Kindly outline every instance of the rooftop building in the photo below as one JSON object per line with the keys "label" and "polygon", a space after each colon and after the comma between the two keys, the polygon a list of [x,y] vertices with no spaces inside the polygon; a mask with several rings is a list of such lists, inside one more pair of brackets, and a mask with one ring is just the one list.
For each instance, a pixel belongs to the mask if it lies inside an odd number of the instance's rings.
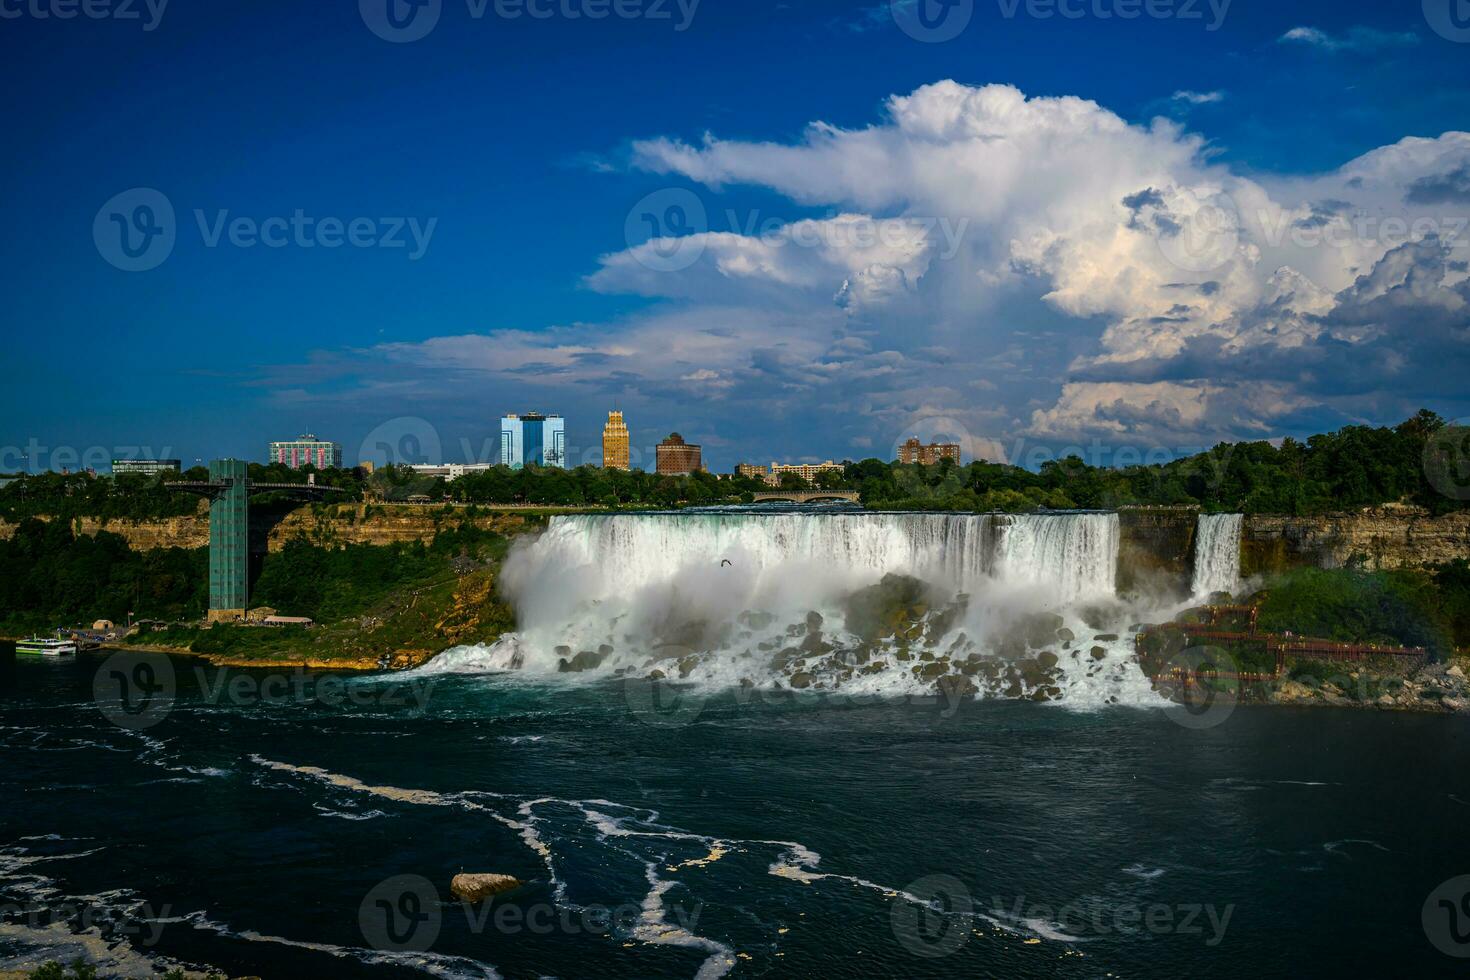
{"label": "rooftop building", "polygon": [[528,413],[522,415],[510,414],[501,418],[501,437],[500,464],[516,469],[529,465],[564,468],[566,460],[565,425],[562,416]]}
{"label": "rooftop building", "polygon": [[114,475],[131,474],[138,474],[151,476],[163,473],[171,473],[176,474],[181,472],[181,461],[176,459],[168,460],[146,459],[119,459],[111,461],[111,470]]}
{"label": "rooftop building", "polygon": [[911,437],[899,446],[899,462],[909,464],[933,465],[944,459],[951,459],[957,464],[961,463],[961,450],[959,445],[954,443],[938,443],[922,444],[917,437]]}
{"label": "rooftop building", "polygon": [[630,434],[621,411],[610,411],[603,432],[602,440],[603,456],[603,464],[605,468],[625,470],[630,469]]}
{"label": "rooftop building", "polygon": [[453,481],[468,474],[484,472],[492,468],[494,464],[465,464],[452,463],[448,464],[409,464],[407,468],[421,476],[442,478],[448,481]]}
{"label": "rooftop building", "polygon": [[307,433],[292,441],[277,441],[269,443],[268,463],[285,465],[293,469],[313,466],[319,469],[340,468],[342,464],[342,446],[338,443],[319,439],[313,434]]}
{"label": "rooftop building", "polygon": [[844,470],[843,464],[829,460],[819,464],[783,464],[775,461],[771,463],[769,476],[765,477],[767,483],[774,486],[779,486],[782,473],[794,473],[809,482],[814,481],[819,473],[834,471],[840,473]]}
{"label": "rooftop building", "polygon": [[679,433],[674,432],[656,447],[656,472],[660,475],[685,475],[703,470],[701,446],[687,443]]}

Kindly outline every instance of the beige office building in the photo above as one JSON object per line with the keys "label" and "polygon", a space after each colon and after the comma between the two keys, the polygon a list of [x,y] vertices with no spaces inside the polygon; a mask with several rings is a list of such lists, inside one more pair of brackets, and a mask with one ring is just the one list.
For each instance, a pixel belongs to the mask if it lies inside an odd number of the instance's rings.
{"label": "beige office building", "polygon": [[610,411],[604,429],[602,438],[603,456],[603,467],[625,470],[630,469],[630,436],[621,411]]}
{"label": "beige office building", "polygon": [[782,474],[787,473],[793,473],[812,483],[819,473],[833,471],[841,473],[844,469],[844,465],[829,460],[819,464],[783,464],[772,461],[770,468],[770,475],[765,478],[772,485],[779,485]]}

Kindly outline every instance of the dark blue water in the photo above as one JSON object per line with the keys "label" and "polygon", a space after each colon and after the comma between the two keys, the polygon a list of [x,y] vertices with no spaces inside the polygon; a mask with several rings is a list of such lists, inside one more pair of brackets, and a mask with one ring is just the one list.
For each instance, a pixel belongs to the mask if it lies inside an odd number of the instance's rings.
{"label": "dark blue water", "polygon": [[[207,964],[236,976],[693,977],[697,976],[1076,977],[1463,975],[1466,964],[1432,945],[1420,913],[1436,885],[1470,871],[1470,726],[1465,719],[1329,709],[1239,708],[1220,726],[1189,730],[1156,711],[1122,708],[1087,714],[1031,703],[914,704],[692,700],[654,712],[642,691],[610,685],[535,687],[511,678],[434,678],[427,689],[367,682],[339,705],[340,686],[266,687],[276,703],[256,703],[264,673],[229,672],[230,689],[182,658],[159,716],[104,715],[93,690],[102,655],[71,662],[16,661],[7,648],[0,660],[0,900],[0,969],[84,950],[105,957],[103,974],[144,974],[161,963]],[[460,871],[514,874],[528,884],[490,903],[491,918],[478,922],[448,896],[448,880]]]}

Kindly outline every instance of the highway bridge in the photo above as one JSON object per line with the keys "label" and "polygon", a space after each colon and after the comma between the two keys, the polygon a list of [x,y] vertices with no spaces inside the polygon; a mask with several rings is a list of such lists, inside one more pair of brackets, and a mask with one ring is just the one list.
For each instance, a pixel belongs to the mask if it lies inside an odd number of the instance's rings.
{"label": "highway bridge", "polygon": [[782,502],[803,503],[830,502],[844,501],[856,504],[860,503],[859,493],[854,491],[814,491],[810,492],[788,491],[771,491],[769,492],[758,492],[753,495],[753,502],[757,503],[778,501]]}

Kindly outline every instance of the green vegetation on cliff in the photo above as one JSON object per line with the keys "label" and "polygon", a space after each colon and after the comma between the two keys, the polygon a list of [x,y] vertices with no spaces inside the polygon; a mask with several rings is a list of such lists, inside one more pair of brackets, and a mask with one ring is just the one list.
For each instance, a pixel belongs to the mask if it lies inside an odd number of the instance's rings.
{"label": "green vegetation on cliff", "polygon": [[1269,584],[1259,597],[1258,629],[1356,643],[1425,647],[1440,659],[1458,646],[1470,645],[1470,566],[1463,560],[1428,571],[1406,569],[1382,571],[1304,568],[1292,571]]}
{"label": "green vegetation on cliff", "polygon": [[390,593],[409,584],[418,585],[455,577],[448,560],[458,557],[487,562],[502,558],[509,542],[503,537],[467,525],[442,529],[428,545],[418,542],[383,545],[350,545],[339,548],[321,548],[299,538],[288,542],[281,551],[266,556],[260,574],[253,587],[252,605],[273,607],[289,615],[306,616],[320,622],[331,622],[361,613]]}
{"label": "green vegetation on cliff", "polygon": [[207,603],[207,555],[205,550],[166,549],[141,552],[130,550],[123,538],[105,531],[93,536],[75,534],[67,521],[44,522],[33,518],[22,521],[9,541],[0,541],[0,627],[11,633],[101,619],[125,622],[130,611],[137,617],[165,619],[202,615]]}
{"label": "green vegetation on cliff", "polygon": [[323,547],[298,539],[263,557],[252,595],[252,606],[269,606],[285,614],[311,617],[321,626],[310,630],[225,625],[197,627],[207,608],[207,549],[131,551],[121,537],[103,530],[94,537],[75,533],[67,522],[26,519],[9,541],[0,541],[0,632],[12,635],[106,618],[121,624],[129,617],[176,624],[136,636],[135,641],[245,658],[311,656],[320,659],[369,659],[403,650],[433,652],[450,643],[492,638],[511,625],[510,611],[493,596],[494,569],[510,543],[506,537],[467,523],[444,526],[430,542]]}

